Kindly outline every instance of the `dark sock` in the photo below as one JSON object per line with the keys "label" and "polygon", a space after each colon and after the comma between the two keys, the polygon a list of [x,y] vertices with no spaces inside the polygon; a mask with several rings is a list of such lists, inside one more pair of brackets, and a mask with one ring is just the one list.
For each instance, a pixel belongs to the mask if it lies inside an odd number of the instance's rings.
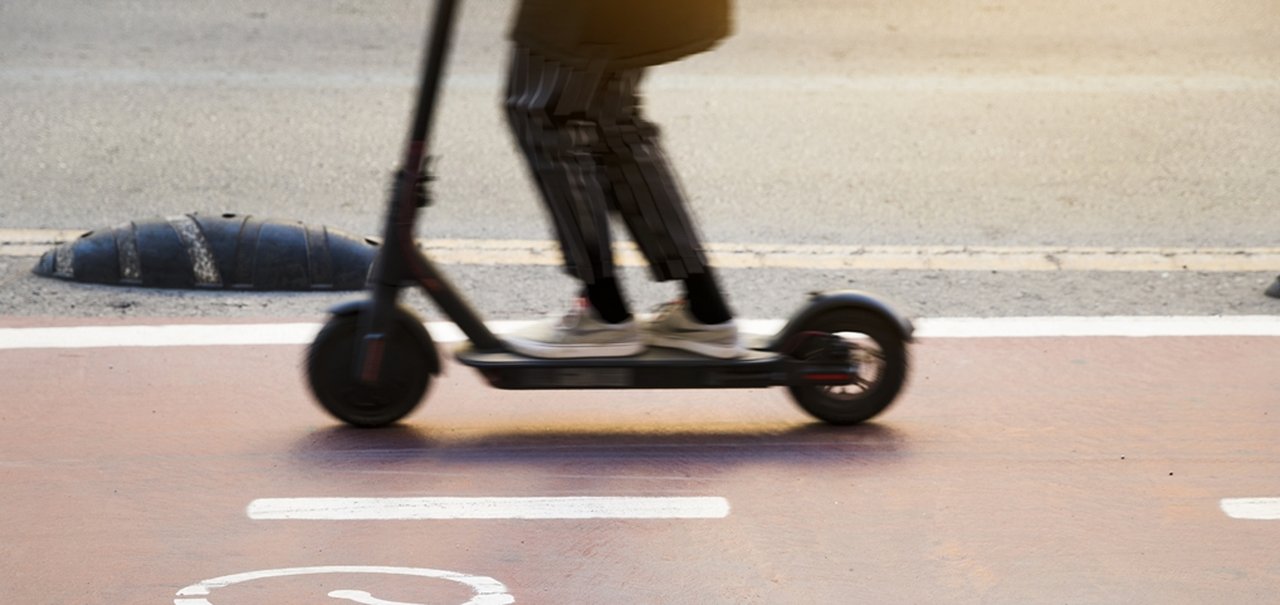
{"label": "dark sock", "polygon": [[700,322],[706,324],[717,324],[732,320],[732,315],[709,269],[704,273],[689,275],[684,281],[686,297],[691,315]]}
{"label": "dark sock", "polygon": [[615,278],[599,278],[592,284],[587,285],[585,289],[585,296],[603,320],[609,323],[622,323],[631,318],[631,314],[626,303],[621,294],[619,286]]}

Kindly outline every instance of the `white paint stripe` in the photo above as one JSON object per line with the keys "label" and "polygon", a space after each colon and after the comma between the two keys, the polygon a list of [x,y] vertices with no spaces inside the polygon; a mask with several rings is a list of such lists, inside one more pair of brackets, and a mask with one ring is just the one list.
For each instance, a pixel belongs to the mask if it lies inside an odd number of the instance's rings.
{"label": "white paint stripe", "polygon": [[1106,317],[1022,317],[921,319],[917,321],[916,336],[923,338],[981,338],[986,337],[1007,338],[1030,337],[1187,337],[1210,336],[1280,336],[1280,316],[1216,316],[1194,317],[1160,316],[1110,316]]}
{"label": "white paint stripe", "polygon": [[327,596],[332,598],[351,601],[363,605],[423,605],[420,603],[412,603],[386,600],[375,597],[367,591],[344,589],[330,591]]}
{"label": "white paint stripe", "polygon": [[0,349],[87,348],[122,347],[212,346],[263,345],[290,345],[312,342],[321,325],[314,323],[289,323],[284,324],[174,325],[87,326],[82,327],[28,328],[0,328]]}
{"label": "white paint stripe", "polygon": [[197,285],[218,287],[222,286],[222,278],[218,269],[211,249],[203,233],[195,219],[187,215],[175,215],[166,218],[186,250],[191,263],[194,280]]}
{"label": "white paint stripe", "polygon": [[[1280,316],[1215,316],[1211,317],[1129,316],[1104,317],[923,318],[914,320],[918,338],[1112,337],[1280,336]],[[64,349],[132,347],[291,345],[310,344],[322,325],[318,323],[282,323],[278,324],[193,324],[15,328],[0,328],[0,350],[29,349]],[[427,327],[436,343],[454,343],[464,341],[464,335],[452,322],[428,322]],[[786,323],[779,319],[755,320],[739,320],[742,331],[748,334],[774,334]],[[490,329],[499,335],[530,324],[528,320],[487,322]]]}
{"label": "white paint stripe", "polygon": [[[1054,246],[995,247],[991,246],[849,246],[742,243],[715,243],[705,246],[713,265],[728,269],[918,270],[947,271],[1120,271],[1275,272],[1280,265],[1280,247],[1218,248],[1129,247],[1123,248]],[[422,240],[417,243],[439,264],[461,264],[519,266],[557,266],[563,263],[558,244],[545,240],[495,240],[457,239],[453,240]],[[0,229],[0,256],[39,256],[51,246],[71,241],[84,232],[75,230]],[[616,243],[616,262],[622,266],[647,266],[646,261],[631,242]]]}
{"label": "white paint stripe", "polygon": [[74,246],[65,245],[56,247],[55,253],[54,274],[59,277],[66,278],[70,278],[74,276],[74,264],[75,250]]}
{"label": "white paint stripe", "polygon": [[340,590],[329,591],[329,596],[335,599],[357,602],[361,605],[423,605],[419,602],[391,601],[379,598],[366,591]]}
{"label": "white paint stripe", "polygon": [[1280,498],[1272,497],[1256,497],[1254,498],[1232,498],[1222,499],[1220,503],[1221,508],[1225,514],[1234,519],[1257,520],[1280,520]]}
{"label": "white paint stripe", "polygon": [[117,260],[121,283],[132,284],[141,283],[141,259],[138,248],[137,239],[137,228],[135,223],[131,221],[125,221],[112,229],[117,248]]}
{"label": "white paint stripe", "polygon": [[257,520],[439,520],[462,519],[661,519],[725,518],[730,510],[728,500],[720,497],[407,497],[385,498],[359,497],[330,497],[326,498],[280,498],[255,500],[246,507],[249,518]]}

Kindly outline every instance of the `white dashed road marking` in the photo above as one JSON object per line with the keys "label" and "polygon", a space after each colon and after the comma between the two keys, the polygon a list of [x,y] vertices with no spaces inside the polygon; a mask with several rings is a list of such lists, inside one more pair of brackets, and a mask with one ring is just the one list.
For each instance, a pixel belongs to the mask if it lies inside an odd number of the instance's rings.
{"label": "white dashed road marking", "polygon": [[446,520],[471,519],[702,519],[727,517],[730,510],[729,501],[720,497],[386,497],[326,497],[322,498],[273,498],[253,500],[246,509],[248,517],[257,520]]}
{"label": "white dashed road marking", "polygon": [[1255,520],[1280,520],[1280,497],[1256,497],[1254,498],[1232,498],[1222,499],[1220,503],[1221,508],[1225,514],[1234,519]]}

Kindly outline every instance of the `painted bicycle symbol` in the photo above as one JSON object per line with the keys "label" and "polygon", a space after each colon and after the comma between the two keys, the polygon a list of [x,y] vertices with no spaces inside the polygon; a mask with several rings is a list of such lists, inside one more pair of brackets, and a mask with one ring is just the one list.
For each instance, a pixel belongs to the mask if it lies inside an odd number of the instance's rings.
{"label": "painted bicycle symbol", "polygon": [[[508,593],[505,585],[493,578],[450,571],[424,568],[376,566],[314,566],[263,570],[247,572],[208,579],[186,587],[179,591],[173,605],[221,605],[211,600],[219,589],[246,582],[263,579],[318,574],[386,574],[412,576],[449,581],[462,584],[472,589],[474,597],[460,605],[507,605],[515,602],[514,597]],[[329,597],[363,605],[421,605],[425,604],[381,599],[366,591],[353,589],[338,589],[326,593]]]}

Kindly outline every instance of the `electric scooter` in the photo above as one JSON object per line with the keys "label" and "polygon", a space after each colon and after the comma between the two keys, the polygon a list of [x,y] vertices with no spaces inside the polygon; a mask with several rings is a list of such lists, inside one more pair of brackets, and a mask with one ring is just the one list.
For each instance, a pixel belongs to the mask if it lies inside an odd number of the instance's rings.
{"label": "electric scooter", "polygon": [[452,29],[456,0],[437,0],[429,41],[424,52],[419,96],[409,139],[392,188],[383,241],[369,275],[370,298],[338,305],[309,348],[306,366],[309,384],[316,399],[333,416],[355,427],[379,427],[397,422],[417,406],[443,368],[439,352],[422,321],[397,300],[402,287],[417,285],[469,339],[453,352],[457,362],[476,368],[491,386],[501,389],[659,389],[787,387],[796,403],[811,415],[830,424],[850,425],[875,417],[894,401],[906,379],[912,322],[889,305],[868,294],[851,291],[813,293],[777,334],[757,337],[744,357],[722,360],[654,346],[640,355],[618,358],[542,359],[523,356],[508,349],[413,241],[418,212],[429,203],[428,138]]}

